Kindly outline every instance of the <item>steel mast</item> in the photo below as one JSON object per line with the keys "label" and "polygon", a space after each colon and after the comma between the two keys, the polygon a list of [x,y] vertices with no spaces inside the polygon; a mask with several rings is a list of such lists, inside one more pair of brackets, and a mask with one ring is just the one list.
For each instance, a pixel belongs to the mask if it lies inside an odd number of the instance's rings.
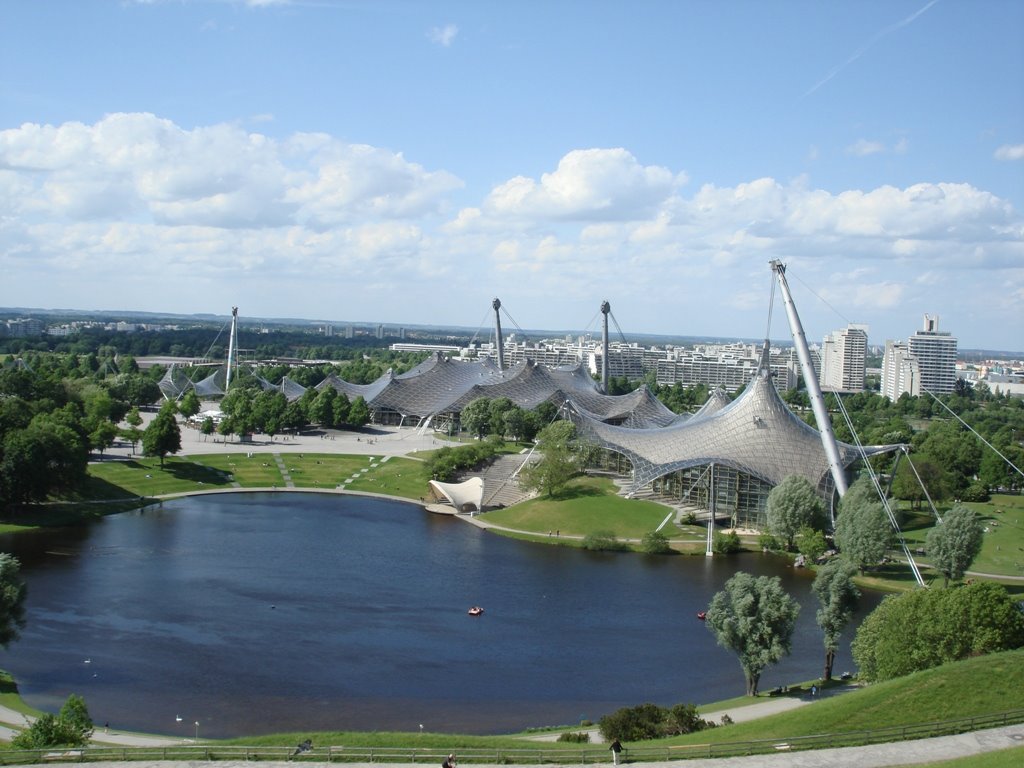
{"label": "steel mast", "polygon": [[782,293],[788,319],[807,390],[823,446],[836,489],[840,497],[846,494],[847,488],[845,473],[832,425],[814,369],[803,329],[785,277],[786,266],[779,260],[771,260],[770,265],[776,276]]}
{"label": "steel mast", "polygon": [[237,323],[238,307],[232,307],[232,317],[229,338],[229,346],[226,376],[225,393],[229,390],[234,373],[237,373]]}
{"label": "steel mast", "polygon": [[610,303],[606,300],[601,303],[600,310],[603,316],[602,331],[602,372],[601,376],[602,386],[602,390],[605,395],[609,394],[609,347],[608,316],[610,312]]}
{"label": "steel mast", "polygon": [[500,315],[501,302],[499,298],[494,298],[492,302],[492,307],[495,312],[496,340],[497,342],[497,363],[499,372],[504,370],[503,355],[503,344]]}

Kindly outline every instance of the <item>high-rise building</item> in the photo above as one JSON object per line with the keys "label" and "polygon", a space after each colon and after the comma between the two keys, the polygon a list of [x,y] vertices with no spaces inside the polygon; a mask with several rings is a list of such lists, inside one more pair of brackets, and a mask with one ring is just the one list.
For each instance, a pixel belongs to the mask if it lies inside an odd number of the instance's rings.
{"label": "high-rise building", "polygon": [[922,391],[937,394],[946,394],[954,391],[956,380],[957,339],[951,336],[949,332],[939,332],[939,317],[925,314],[923,328],[908,339],[908,351],[917,359],[920,371],[920,387]]}
{"label": "high-rise building", "polygon": [[954,392],[956,380],[957,339],[948,332],[939,332],[939,317],[925,314],[923,328],[908,339],[907,343],[887,341],[882,372],[882,394],[895,402],[905,392],[915,396],[925,393],[942,394]]}
{"label": "high-rise building", "polygon": [[905,392],[915,397],[921,393],[919,364],[916,358],[912,356],[906,344],[898,341],[887,340],[883,359],[881,383],[881,394],[894,402]]}
{"label": "high-rise building", "polygon": [[850,324],[844,329],[835,331],[825,337],[821,353],[821,365],[819,380],[823,389],[832,391],[861,392],[864,388],[868,325]]}

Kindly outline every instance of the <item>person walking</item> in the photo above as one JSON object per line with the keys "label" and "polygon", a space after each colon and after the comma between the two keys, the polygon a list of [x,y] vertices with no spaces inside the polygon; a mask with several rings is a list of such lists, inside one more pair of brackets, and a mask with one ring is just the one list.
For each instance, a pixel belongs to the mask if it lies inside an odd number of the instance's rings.
{"label": "person walking", "polygon": [[609,748],[612,752],[614,765],[619,765],[620,754],[622,749],[622,745],[618,739],[614,739]]}

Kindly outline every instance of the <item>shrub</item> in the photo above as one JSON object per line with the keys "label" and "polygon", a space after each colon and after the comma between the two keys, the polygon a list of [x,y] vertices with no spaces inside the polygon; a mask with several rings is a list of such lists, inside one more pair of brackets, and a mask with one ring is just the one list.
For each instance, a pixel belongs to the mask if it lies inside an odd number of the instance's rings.
{"label": "shrub", "polygon": [[695,706],[691,704],[677,704],[667,709],[648,702],[634,707],[620,709],[610,715],[603,717],[599,722],[600,731],[606,740],[637,741],[700,731],[715,725],[704,720],[698,714]]}
{"label": "shrub", "polygon": [[628,550],[628,546],[624,543],[619,541],[613,533],[609,531],[602,530],[593,532],[584,537],[582,544],[584,549],[592,551],[624,551]]}
{"label": "shrub", "polygon": [[798,552],[803,555],[808,560],[813,562],[823,554],[827,550],[828,546],[822,531],[816,530],[810,526],[804,526],[799,531],[796,538],[796,544]]}
{"label": "shrub", "polygon": [[918,590],[886,597],[861,625],[852,644],[853,656],[859,667],[859,678],[869,681],[883,681],[972,656],[1024,647],[1024,618],[1015,600],[1003,587],[990,581],[941,589]]}
{"label": "shrub", "polygon": [[713,551],[720,554],[731,554],[741,551],[741,545],[740,538],[735,531],[727,531],[725,532],[715,532],[713,539]]}
{"label": "shrub", "polygon": [[960,496],[960,501],[973,502],[986,502],[990,500],[990,496],[987,488],[983,485],[979,483],[974,483],[964,490]]}
{"label": "shrub", "polygon": [[601,718],[599,722],[600,732],[608,742],[617,739],[621,741],[636,741],[656,738],[661,735],[666,712],[663,708],[651,703],[646,703],[633,707],[623,708]]}
{"label": "shrub", "polygon": [[775,537],[768,533],[762,533],[758,538],[758,544],[762,551],[776,551],[780,549],[780,546]]}
{"label": "shrub", "polygon": [[583,732],[562,732],[556,740],[560,742],[579,743],[589,743],[590,739],[589,733]]}
{"label": "shrub", "polygon": [[694,526],[698,524],[697,515],[693,512],[689,512],[682,517],[681,523],[684,525],[689,525]]}
{"label": "shrub", "polygon": [[650,531],[644,535],[641,544],[641,549],[644,553],[651,554],[667,554],[672,552],[672,550],[667,536],[659,531]]}
{"label": "shrub", "polygon": [[93,734],[93,725],[83,698],[72,693],[57,716],[47,713],[36,719],[29,728],[16,735],[10,744],[18,749],[41,749],[60,746],[84,746]]}
{"label": "shrub", "polygon": [[664,722],[664,734],[671,736],[691,733],[703,730],[713,725],[699,716],[695,704],[676,704],[667,711]]}

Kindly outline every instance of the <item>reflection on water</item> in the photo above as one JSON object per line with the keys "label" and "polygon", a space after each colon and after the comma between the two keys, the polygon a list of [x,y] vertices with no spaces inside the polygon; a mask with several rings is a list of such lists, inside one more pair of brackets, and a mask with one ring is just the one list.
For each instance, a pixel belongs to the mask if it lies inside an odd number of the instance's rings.
{"label": "reflection on water", "polygon": [[[743,693],[743,677],[736,657],[718,646],[697,615],[736,569],[781,577],[785,587],[803,606],[791,657],[764,673],[761,688],[820,676],[824,655],[808,574],[760,554],[718,558],[591,553],[505,539],[409,504],[367,498],[308,494],[236,494],[180,499],[149,510],[112,516],[85,527],[41,534],[1,537],[0,547],[19,556],[29,588],[26,629],[4,659],[29,703],[54,712],[70,692],[84,694],[94,720],[151,732],[188,735],[197,719],[205,737],[292,730],[431,730],[490,733],[597,718],[619,707],[643,703],[707,702]],[[840,671],[850,666],[847,647],[836,662]],[[466,616],[472,604],[486,608],[482,618]]]}

